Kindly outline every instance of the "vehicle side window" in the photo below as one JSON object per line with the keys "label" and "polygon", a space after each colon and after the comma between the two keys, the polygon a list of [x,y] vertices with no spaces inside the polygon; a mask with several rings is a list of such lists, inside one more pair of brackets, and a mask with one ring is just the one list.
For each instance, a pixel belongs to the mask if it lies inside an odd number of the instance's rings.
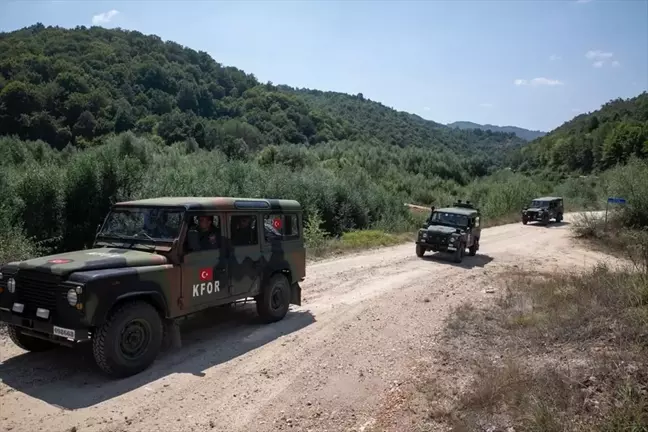
{"label": "vehicle side window", "polygon": [[298,219],[297,215],[293,214],[286,214],[284,218],[285,218],[285,225],[284,234],[286,238],[299,238],[299,232]]}
{"label": "vehicle side window", "polygon": [[283,215],[275,214],[271,214],[267,215],[264,215],[264,230],[265,240],[268,242],[279,240],[286,240],[298,238],[299,234],[298,217],[294,214],[287,214]]}
{"label": "vehicle side window", "polygon": [[221,234],[221,219],[219,215],[211,214],[195,214],[189,216],[187,237],[185,245],[188,252],[193,252],[216,249],[220,248],[222,243]]}
{"label": "vehicle side window", "polygon": [[232,246],[242,246],[257,245],[258,243],[257,219],[255,215],[235,215],[231,217],[230,225],[231,241]]}

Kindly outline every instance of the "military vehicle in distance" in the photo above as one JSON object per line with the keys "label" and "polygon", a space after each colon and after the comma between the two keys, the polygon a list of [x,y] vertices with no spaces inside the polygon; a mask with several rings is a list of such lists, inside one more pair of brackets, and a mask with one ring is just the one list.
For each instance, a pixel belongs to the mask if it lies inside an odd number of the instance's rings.
{"label": "military vehicle in distance", "polygon": [[471,256],[475,256],[479,248],[481,229],[480,212],[468,201],[464,204],[460,200],[451,207],[434,209],[431,213],[423,228],[419,230],[416,242],[416,255],[422,258],[426,251],[440,252],[449,252],[453,254],[454,261],[458,263],[462,262],[467,247]]}
{"label": "military vehicle in distance", "polygon": [[563,197],[550,197],[542,197],[534,199],[530,204],[530,205],[522,210],[522,222],[525,226],[529,221],[539,221],[544,225],[548,225],[551,219],[555,219],[557,223],[561,222],[563,218]]}
{"label": "military vehicle in distance", "polygon": [[114,377],[125,377],[141,372],[152,364],[161,348],[164,334],[169,330],[178,332],[177,320],[197,312],[254,297],[258,313],[264,322],[271,323],[283,319],[291,304],[301,305],[301,282],[305,277],[305,251],[302,230],[302,208],[297,201],[287,200],[208,197],[165,197],[116,203],[98,228],[93,248],[10,263],[0,267],[0,321],[7,322],[9,335],[15,344],[28,351],[42,351],[57,345],[73,346],[84,341],[92,344],[95,361],[102,371]]}

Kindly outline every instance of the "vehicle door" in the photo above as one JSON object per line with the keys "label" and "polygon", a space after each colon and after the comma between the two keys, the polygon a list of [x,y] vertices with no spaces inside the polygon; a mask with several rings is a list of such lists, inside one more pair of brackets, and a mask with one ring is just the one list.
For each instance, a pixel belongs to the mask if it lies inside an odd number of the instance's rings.
{"label": "vehicle door", "polygon": [[230,241],[229,276],[230,280],[231,294],[240,298],[251,292],[255,292],[259,289],[262,270],[262,257],[260,241],[260,231],[259,214],[251,213],[235,213],[228,216],[229,220],[228,227]]}
{"label": "vehicle door", "polygon": [[[223,213],[197,212],[188,213],[188,228],[183,247],[184,254],[182,265],[182,290],[185,306],[191,312],[200,310],[213,305],[221,304],[230,294],[228,272],[228,252],[226,243],[224,239],[225,232],[223,222],[225,218]],[[199,216],[213,217],[212,225],[206,234],[201,235],[199,228]]]}

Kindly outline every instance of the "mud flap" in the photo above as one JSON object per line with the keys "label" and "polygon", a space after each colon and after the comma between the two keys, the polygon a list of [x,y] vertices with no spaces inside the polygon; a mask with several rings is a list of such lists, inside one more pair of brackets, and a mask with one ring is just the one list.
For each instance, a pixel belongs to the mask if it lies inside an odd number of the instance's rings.
{"label": "mud flap", "polygon": [[298,283],[294,283],[291,287],[291,295],[290,304],[294,304],[300,306],[301,306],[301,290],[302,290]]}
{"label": "mud flap", "polygon": [[162,345],[163,350],[176,349],[180,349],[182,346],[182,342],[180,329],[178,321],[169,319],[163,322],[164,330]]}

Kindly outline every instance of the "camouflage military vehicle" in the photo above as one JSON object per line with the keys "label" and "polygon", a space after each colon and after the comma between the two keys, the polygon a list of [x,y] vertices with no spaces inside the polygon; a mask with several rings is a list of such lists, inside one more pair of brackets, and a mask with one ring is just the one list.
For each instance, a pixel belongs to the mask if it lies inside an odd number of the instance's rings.
{"label": "camouflage military vehicle", "polygon": [[98,229],[93,248],[5,264],[0,270],[0,320],[8,324],[10,338],[19,346],[29,351],[42,351],[58,344],[70,346],[83,342],[91,343],[96,363],[105,373],[117,377],[133,375],[149,367],[159,353],[165,330],[177,330],[177,319],[210,308],[254,297],[259,315],[267,323],[282,320],[291,304],[301,305],[301,290],[299,283],[305,278],[305,252],[302,231],[302,209],[298,202],[289,200],[220,198],[187,198],[171,197],[140,200],[115,204]]}
{"label": "camouflage military vehicle", "polygon": [[454,261],[458,263],[462,262],[467,247],[469,255],[474,257],[479,249],[479,244],[481,229],[480,212],[469,202],[464,203],[460,200],[451,207],[434,209],[431,213],[423,228],[419,230],[416,242],[416,255],[422,258],[426,251],[440,252],[449,252],[453,254]]}
{"label": "camouflage military vehicle", "polygon": [[548,225],[551,219],[555,219],[556,222],[561,222],[563,218],[563,201],[562,197],[541,197],[533,200],[528,207],[522,210],[522,222],[525,226],[530,221],[540,221],[544,225]]}

